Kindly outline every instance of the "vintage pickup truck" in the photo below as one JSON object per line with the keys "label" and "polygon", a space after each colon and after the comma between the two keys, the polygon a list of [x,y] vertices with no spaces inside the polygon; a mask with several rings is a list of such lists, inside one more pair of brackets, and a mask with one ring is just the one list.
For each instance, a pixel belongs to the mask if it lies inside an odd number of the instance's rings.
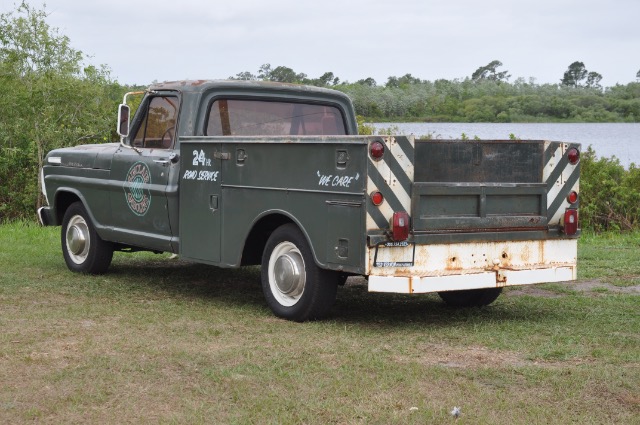
{"label": "vintage pickup truck", "polygon": [[226,268],[261,264],[262,286],[267,303],[277,316],[298,321],[325,317],[335,300],[338,286],[350,275],[366,275],[370,291],[413,294],[435,292],[450,306],[485,306],[496,300],[504,286],[565,281],[576,279],[580,145],[546,141],[415,140],[414,136],[359,136],[351,100],[340,92],[312,87],[260,82],[220,81],[182,81],[152,85],[146,92],[134,118],[130,120],[126,97],[118,112],[118,130],[122,142],[79,146],[49,151],[40,177],[47,204],[38,213],[44,225],[61,225],[61,245],[66,265],[74,272],[105,273],[115,252],[145,250],[179,254],[180,258]]}

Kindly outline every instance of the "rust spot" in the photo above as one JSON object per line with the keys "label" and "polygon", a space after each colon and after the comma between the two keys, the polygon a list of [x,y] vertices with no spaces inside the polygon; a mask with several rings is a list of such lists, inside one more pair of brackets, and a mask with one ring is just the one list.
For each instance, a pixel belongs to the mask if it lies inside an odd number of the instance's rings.
{"label": "rust spot", "polygon": [[395,272],[391,274],[394,276],[405,277],[411,277],[412,275],[412,271],[411,269],[403,268],[395,268],[394,271]]}
{"label": "rust spot", "polygon": [[511,264],[511,258],[508,252],[506,250],[502,252],[501,255],[500,267],[509,267]]}
{"label": "rust spot", "polygon": [[456,256],[451,256],[453,257],[448,258],[446,268],[448,270],[458,270],[462,269],[462,267],[460,259]]}
{"label": "rust spot", "polygon": [[529,245],[525,245],[521,252],[520,253],[521,258],[524,264],[529,263],[530,259],[530,250]]}

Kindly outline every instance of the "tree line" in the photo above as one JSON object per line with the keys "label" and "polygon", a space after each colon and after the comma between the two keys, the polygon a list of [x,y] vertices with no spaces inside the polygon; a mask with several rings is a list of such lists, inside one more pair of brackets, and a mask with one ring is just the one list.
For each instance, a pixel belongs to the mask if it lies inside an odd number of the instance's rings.
{"label": "tree line", "polygon": [[332,72],[327,72],[317,78],[311,78],[286,66],[273,67],[269,64],[262,65],[257,73],[242,72],[228,78],[246,80],[257,80],[306,84],[336,89],[349,95],[353,101],[357,114],[374,121],[475,122],[640,122],[640,70],[637,75],[638,82],[604,88],[600,84],[602,77],[600,73],[587,70],[583,62],[577,61],[570,64],[558,84],[537,84],[534,79],[518,78],[511,83],[509,71],[497,69],[503,66],[500,61],[496,60],[480,67],[467,78],[450,80],[442,79],[434,81],[422,80],[407,73],[400,77],[390,76],[384,84],[378,84],[371,76],[352,83],[343,81]]}
{"label": "tree line", "polygon": [[[114,127],[117,106],[125,92],[140,88],[122,85],[110,77],[108,67],[87,65],[87,56],[73,47],[69,38],[47,24],[47,13],[22,2],[14,11],[0,15],[0,175],[0,222],[19,219],[35,220],[35,207],[43,203],[38,175],[46,153],[55,148],[81,144],[114,142],[118,140]],[[385,120],[480,121],[492,122],[539,121],[640,121],[640,82],[606,88],[600,87],[601,74],[588,71],[580,61],[571,64],[559,84],[539,84],[521,79],[509,82],[510,76],[499,61],[492,61],[462,80],[424,81],[409,74],[399,77],[390,77],[383,85],[368,77],[349,84],[329,71],[315,79],[284,66],[263,65],[256,74],[242,72],[231,78],[308,84],[342,90],[352,98],[360,121]],[[583,158],[581,221],[585,227],[598,230],[639,228],[640,224],[640,170],[633,165],[627,171],[614,159],[598,158],[589,150]]]}

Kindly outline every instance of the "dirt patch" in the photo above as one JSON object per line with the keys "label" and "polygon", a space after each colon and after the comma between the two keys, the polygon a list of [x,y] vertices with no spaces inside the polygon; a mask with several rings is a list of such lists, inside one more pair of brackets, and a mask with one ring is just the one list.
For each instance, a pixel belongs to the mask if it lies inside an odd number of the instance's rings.
{"label": "dirt patch", "polygon": [[[623,294],[640,295],[640,285],[636,285],[624,287],[617,286],[595,279],[561,284],[563,289],[583,293],[602,293]],[[552,298],[563,297],[563,293],[541,288],[535,285],[514,288],[504,293],[508,296],[519,296],[526,295],[539,297]]]}
{"label": "dirt patch", "polygon": [[471,346],[462,348],[441,344],[427,344],[420,349],[421,354],[418,358],[396,357],[396,361],[403,363],[410,361],[418,361],[421,365],[432,366],[439,366],[447,368],[473,369],[486,368],[536,367],[545,368],[562,368],[578,366],[594,363],[595,359],[589,357],[583,358],[573,358],[560,361],[555,360],[551,361],[539,359],[534,360],[525,358],[519,353],[501,350],[495,350],[480,346]]}
{"label": "dirt patch", "polygon": [[640,294],[640,285],[636,285],[624,287],[616,286],[596,279],[596,280],[581,281],[567,284],[566,285],[567,288],[575,291],[584,292],[592,292],[601,290],[605,290],[609,292],[615,293],[628,294]]}
{"label": "dirt patch", "polygon": [[553,291],[547,290],[534,286],[530,286],[526,287],[518,287],[520,288],[510,290],[504,293],[507,296],[521,296],[526,295],[538,297],[549,298],[558,298],[563,296],[563,295]]}
{"label": "dirt patch", "polygon": [[[462,349],[453,347],[448,345],[432,344],[427,344],[420,350],[423,354],[417,359],[410,360],[416,360],[422,364],[430,366],[440,366],[454,368],[468,368],[512,366],[525,366],[532,363],[522,358],[516,353],[504,351],[499,351],[480,346],[472,346]],[[404,362],[410,359],[406,358],[398,358],[398,362]]]}

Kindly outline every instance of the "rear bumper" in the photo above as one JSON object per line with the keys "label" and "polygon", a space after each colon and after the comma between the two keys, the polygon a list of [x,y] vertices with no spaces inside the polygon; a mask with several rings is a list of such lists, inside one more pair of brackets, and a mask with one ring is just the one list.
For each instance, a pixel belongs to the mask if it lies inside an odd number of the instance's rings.
{"label": "rear bumper", "polygon": [[370,276],[368,282],[368,291],[373,292],[384,292],[412,294],[459,290],[491,288],[509,286],[526,285],[547,282],[562,282],[576,279],[576,266],[567,266],[565,267],[555,267],[543,269],[523,270],[503,270],[471,274],[418,277]]}
{"label": "rear bumper", "polygon": [[571,281],[577,279],[577,239],[555,239],[551,240],[486,242],[449,244],[415,245],[380,247],[369,249],[369,277],[368,284],[370,292],[415,293],[422,293],[502,287],[542,283]]}
{"label": "rear bumper", "polygon": [[37,213],[40,224],[44,226],[53,226],[54,222],[51,209],[47,206],[48,207],[42,207],[37,210]]}

